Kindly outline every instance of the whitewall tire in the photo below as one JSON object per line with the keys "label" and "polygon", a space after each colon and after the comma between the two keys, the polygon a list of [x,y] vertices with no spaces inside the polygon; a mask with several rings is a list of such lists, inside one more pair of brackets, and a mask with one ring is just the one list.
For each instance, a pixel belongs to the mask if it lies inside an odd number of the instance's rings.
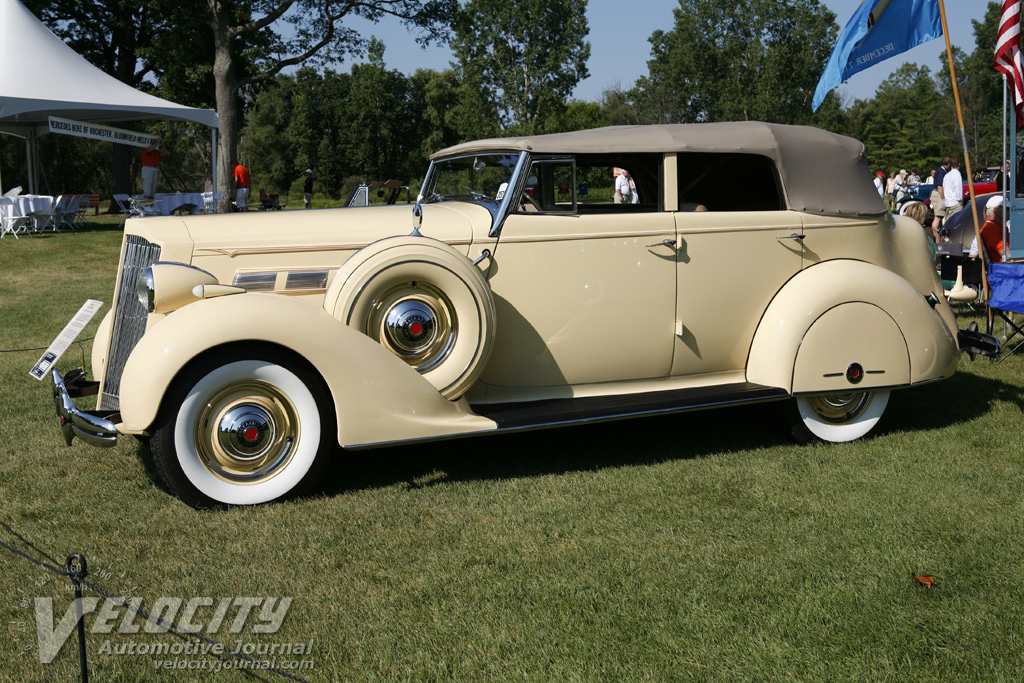
{"label": "whitewall tire", "polygon": [[335,440],[332,406],[328,392],[317,375],[271,349],[260,352],[221,353],[188,369],[169,391],[152,434],[151,449],[158,472],[175,494],[194,507],[217,505],[251,505],[274,501],[302,491],[319,476]]}
{"label": "whitewall tire", "polygon": [[876,390],[795,397],[790,405],[790,418],[793,436],[798,442],[807,443],[818,441],[829,442],[844,442],[856,440],[867,435],[879,426],[890,397],[890,390]]}

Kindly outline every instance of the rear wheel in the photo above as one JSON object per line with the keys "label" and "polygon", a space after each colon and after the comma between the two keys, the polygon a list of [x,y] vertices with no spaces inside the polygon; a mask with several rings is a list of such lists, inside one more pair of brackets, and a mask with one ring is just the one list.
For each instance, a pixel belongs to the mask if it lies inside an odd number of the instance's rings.
{"label": "rear wheel", "polygon": [[334,442],[332,400],[320,377],[273,349],[210,357],[190,368],[170,387],[152,433],[151,449],[157,470],[170,489],[188,504],[198,508],[214,505],[250,505],[273,501],[302,491],[319,476]]}
{"label": "rear wheel", "polygon": [[800,443],[825,442],[845,442],[862,438],[878,427],[888,403],[890,390],[849,392],[796,397],[788,406],[793,438]]}

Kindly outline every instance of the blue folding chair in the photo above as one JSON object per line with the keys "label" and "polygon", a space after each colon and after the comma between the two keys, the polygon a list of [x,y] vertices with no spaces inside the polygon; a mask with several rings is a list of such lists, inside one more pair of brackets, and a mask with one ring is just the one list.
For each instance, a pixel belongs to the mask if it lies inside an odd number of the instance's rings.
{"label": "blue folding chair", "polygon": [[1003,344],[1003,348],[1009,346],[1010,341],[1020,335],[1022,339],[995,361],[1000,362],[1024,344],[1024,330],[1013,321],[1012,313],[1024,313],[1024,263],[994,263],[988,265],[988,277],[991,295],[988,305],[991,315],[989,316],[988,331],[991,335],[994,318],[999,316],[1012,331]]}

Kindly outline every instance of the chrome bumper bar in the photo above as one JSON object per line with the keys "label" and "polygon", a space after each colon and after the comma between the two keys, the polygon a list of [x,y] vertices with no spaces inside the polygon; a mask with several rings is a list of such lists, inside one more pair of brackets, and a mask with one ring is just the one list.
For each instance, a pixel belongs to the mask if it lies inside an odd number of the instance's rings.
{"label": "chrome bumper bar", "polygon": [[115,421],[120,421],[120,414],[117,410],[99,411],[83,411],[73,404],[71,398],[97,393],[98,383],[85,380],[85,372],[81,369],[72,370],[62,377],[54,366],[51,370],[50,381],[52,395],[62,433],[68,446],[72,445],[73,440],[76,436],[90,445],[100,447],[111,447],[116,445],[118,437]]}

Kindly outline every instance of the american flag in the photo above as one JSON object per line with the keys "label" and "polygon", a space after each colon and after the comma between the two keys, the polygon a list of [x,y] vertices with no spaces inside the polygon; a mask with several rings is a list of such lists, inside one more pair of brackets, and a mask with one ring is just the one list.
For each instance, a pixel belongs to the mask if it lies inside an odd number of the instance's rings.
{"label": "american flag", "polygon": [[1014,108],[1018,127],[1024,126],[1024,68],[1022,62],[1020,41],[1021,0],[1004,0],[1002,10],[993,65],[996,70],[1004,74],[1012,88]]}

